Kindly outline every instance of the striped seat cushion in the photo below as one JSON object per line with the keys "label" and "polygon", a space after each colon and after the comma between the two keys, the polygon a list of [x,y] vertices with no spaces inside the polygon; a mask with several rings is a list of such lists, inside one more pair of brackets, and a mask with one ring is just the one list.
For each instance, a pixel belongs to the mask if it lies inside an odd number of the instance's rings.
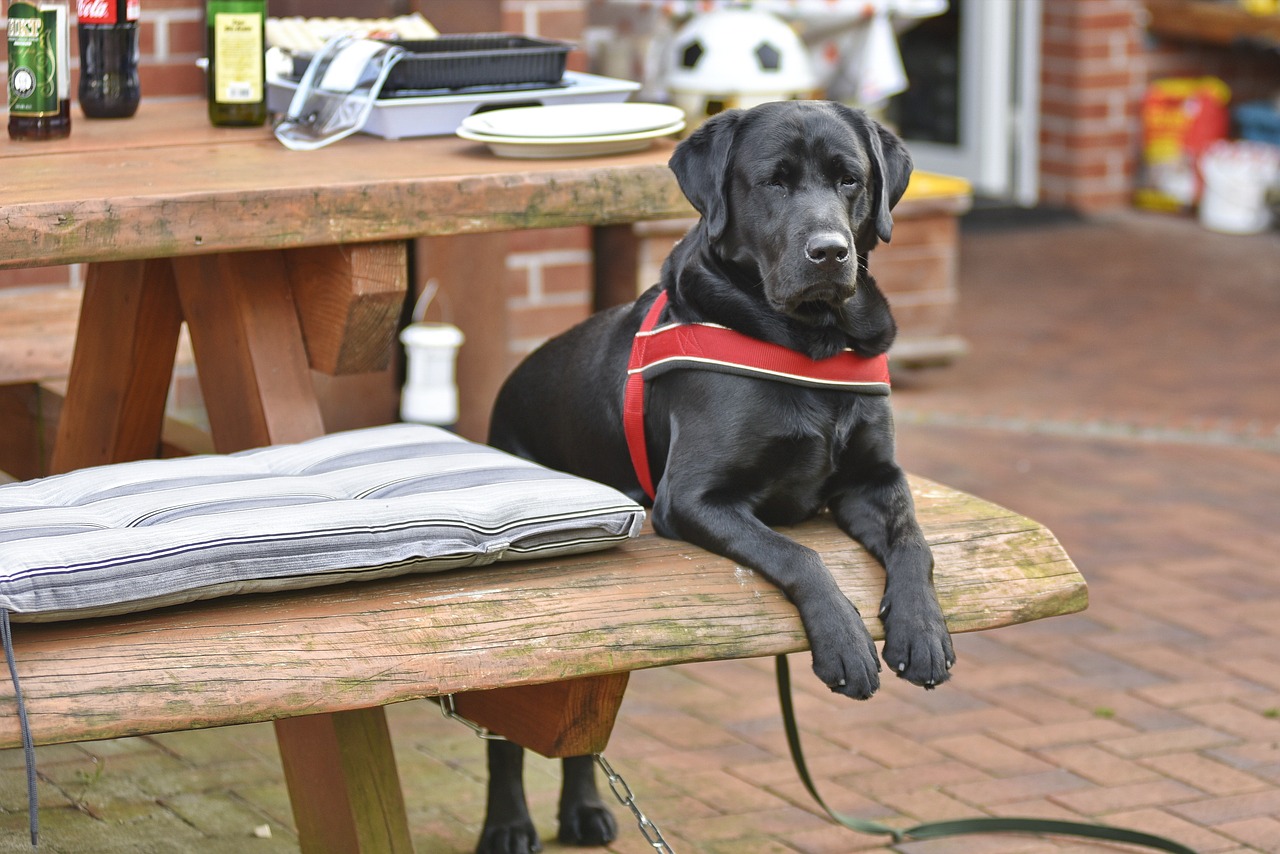
{"label": "striped seat cushion", "polygon": [[553,471],[433,427],[401,424],[329,435],[305,442],[237,453],[116,464],[0,487],[0,605],[18,620],[52,620],[113,614],[244,592],[304,587],[606,548],[638,533],[644,509],[612,488]]}

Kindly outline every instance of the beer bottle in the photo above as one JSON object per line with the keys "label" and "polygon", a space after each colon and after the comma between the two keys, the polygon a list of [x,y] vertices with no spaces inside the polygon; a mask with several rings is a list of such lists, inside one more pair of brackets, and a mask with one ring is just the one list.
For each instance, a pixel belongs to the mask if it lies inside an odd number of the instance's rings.
{"label": "beer bottle", "polygon": [[208,68],[207,73],[207,94],[209,119],[214,126],[260,126],[266,121],[265,50],[265,0],[207,0],[206,15]]}
{"label": "beer bottle", "polygon": [[80,62],[79,102],[85,115],[92,118],[115,118],[133,116],[140,102],[138,23],[140,8],[139,0],[77,0],[77,10]]}
{"label": "beer bottle", "polygon": [[9,76],[9,137],[16,140],[41,140],[65,138],[71,131],[70,92],[69,10],[66,2],[31,2],[15,0],[7,8],[7,37]]}

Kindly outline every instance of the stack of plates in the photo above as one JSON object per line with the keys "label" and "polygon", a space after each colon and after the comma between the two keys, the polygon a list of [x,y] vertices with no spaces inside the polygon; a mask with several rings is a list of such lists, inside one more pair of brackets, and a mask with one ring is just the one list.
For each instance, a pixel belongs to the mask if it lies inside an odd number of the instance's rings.
{"label": "stack of plates", "polygon": [[676,107],[659,104],[626,102],[622,103],[593,103],[511,108],[474,114],[464,119],[456,133],[461,138],[486,144],[496,155],[525,158],[547,158],[592,156],[640,150],[649,146],[653,140],[679,132],[685,125],[684,112]]}

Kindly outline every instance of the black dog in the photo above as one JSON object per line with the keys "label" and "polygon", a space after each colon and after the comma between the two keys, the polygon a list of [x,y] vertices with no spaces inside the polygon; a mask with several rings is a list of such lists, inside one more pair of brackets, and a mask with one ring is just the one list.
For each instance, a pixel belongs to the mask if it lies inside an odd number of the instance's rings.
{"label": "black dog", "polygon": [[[624,390],[633,340],[661,291],[668,300],[660,322],[712,323],[823,361],[847,350],[867,359],[885,353],[897,332],[886,301],[867,272],[867,252],[892,232],[891,209],[905,191],[912,164],[900,140],[858,111],[830,102],[780,102],[714,116],[676,148],[669,165],[701,218],[663,265],[662,283],[631,304],[597,314],[534,352],[507,380],[495,405],[489,443],[548,466],[607,483],[643,501],[647,499],[624,436]],[[795,524],[829,509],[836,523],[886,566],[886,585],[879,612],[885,628],[884,659],[897,675],[928,689],[946,680],[955,656],[932,585],[932,555],[916,520],[907,481],[896,463],[888,397],[711,370],[676,369],[644,382],[643,430],[654,494],[651,520],[657,533],[704,547],[764,575],[797,607],[811,645],[814,672],[832,691],[862,700],[879,688],[879,658],[863,620],[816,554],[768,527]],[[490,804],[479,852],[511,854],[538,849],[519,780],[521,748],[507,744],[490,748]],[[617,833],[597,794],[589,758],[567,759],[560,813],[562,842],[603,845]]]}

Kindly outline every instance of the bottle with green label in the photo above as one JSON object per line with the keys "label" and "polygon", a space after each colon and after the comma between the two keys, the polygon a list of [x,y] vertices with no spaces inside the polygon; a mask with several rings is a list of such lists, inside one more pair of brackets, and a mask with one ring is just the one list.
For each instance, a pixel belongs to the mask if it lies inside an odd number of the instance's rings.
{"label": "bottle with green label", "polygon": [[207,78],[208,115],[212,124],[218,126],[260,126],[266,121],[265,50],[266,0],[206,0],[206,19],[208,61]]}
{"label": "bottle with green label", "polygon": [[7,23],[9,120],[8,131],[11,140],[42,140],[65,138],[71,131],[70,90],[69,5],[65,2],[31,2],[15,0],[7,8]]}

